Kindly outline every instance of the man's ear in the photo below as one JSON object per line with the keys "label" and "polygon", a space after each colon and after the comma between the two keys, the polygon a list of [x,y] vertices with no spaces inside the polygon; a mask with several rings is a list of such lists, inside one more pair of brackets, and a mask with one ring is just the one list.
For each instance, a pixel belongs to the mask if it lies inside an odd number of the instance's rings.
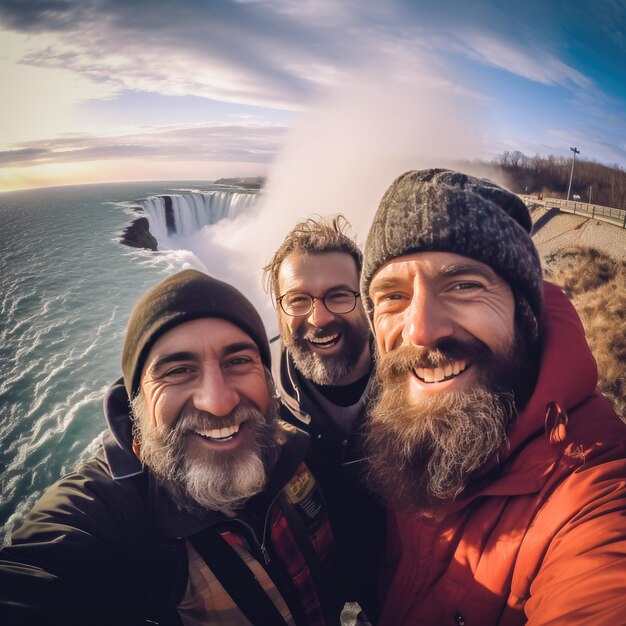
{"label": "man's ear", "polygon": [[141,450],[139,441],[134,437],[133,436],[132,447],[133,452],[138,459],[141,460],[140,450]]}
{"label": "man's ear", "polygon": [[130,415],[132,423],[132,448],[133,452],[138,459],[141,459],[140,455],[141,445],[141,439],[139,431],[140,416],[142,411],[145,411],[145,399],[141,391],[138,391],[130,403]]}
{"label": "man's ear", "polygon": [[280,394],[278,391],[271,372],[267,366],[264,366],[266,376],[266,380],[271,397],[275,399],[280,399]]}

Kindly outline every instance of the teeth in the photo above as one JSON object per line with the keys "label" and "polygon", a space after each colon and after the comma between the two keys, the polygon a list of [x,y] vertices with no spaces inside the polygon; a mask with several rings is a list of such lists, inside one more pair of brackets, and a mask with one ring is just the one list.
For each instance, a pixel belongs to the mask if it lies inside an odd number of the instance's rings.
{"label": "teeth", "polygon": [[319,338],[312,338],[308,339],[309,342],[319,346],[323,346],[327,344],[331,343],[338,339],[339,335],[338,333],[329,337]]}
{"label": "teeth", "polygon": [[416,368],[414,371],[418,378],[427,383],[437,383],[458,375],[466,369],[467,365],[467,361],[463,360],[448,363],[444,367],[428,368]]}
{"label": "teeth", "polygon": [[231,437],[236,434],[239,430],[240,425],[235,425],[218,429],[204,430],[199,430],[193,431],[197,434],[206,438],[217,440],[222,440],[227,439]]}

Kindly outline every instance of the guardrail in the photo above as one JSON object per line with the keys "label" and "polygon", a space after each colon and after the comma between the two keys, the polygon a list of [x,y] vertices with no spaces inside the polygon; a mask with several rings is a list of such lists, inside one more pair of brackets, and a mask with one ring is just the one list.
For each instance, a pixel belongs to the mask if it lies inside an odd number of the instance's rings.
{"label": "guardrail", "polygon": [[613,224],[626,229],[626,210],[612,207],[608,207],[576,201],[545,197],[541,197],[519,194],[522,199],[527,203],[543,205],[547,208],[559,208],[559,210],[575,214],[583,215]]}

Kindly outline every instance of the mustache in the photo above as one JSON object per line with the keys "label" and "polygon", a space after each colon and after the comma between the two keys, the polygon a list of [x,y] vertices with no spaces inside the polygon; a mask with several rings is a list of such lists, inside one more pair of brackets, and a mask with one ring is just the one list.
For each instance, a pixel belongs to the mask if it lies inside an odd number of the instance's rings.
{"label": "mustache", "polygon": [[178,420],[174,428],[170,431],[169,435],[175,437],[187,431],[206,428],[217,429],[241,425],[243,423],[248,421],[263,422],[267,421],[266,416],[253,406],[246,404],[240,404],[225,416],[217,416],[209,412],[199,410],[193,407],[186,407],[182,410]]}
{"label": "mustache", "polygon": [[343,332],[343,324],[337,321],[333,321],[322,328],[314,327],[305,327],[294,330],[292,334],[293,339],[297,341],[305,341],[309,339],[316,339],[326,337]]}
{"label": "mustache", "polygon": [[464,359],[479,364],[487,360],[491,354],[490,348],[483,342],[475,338],[464,340],[450,337],[441,339],[432,347],[417,346],[412,344],[405,344],[383,356],[379,355],[378,374],[382,380],[405,375],[419,368],[427,368],[431,369],[447,365],[451,361]]}

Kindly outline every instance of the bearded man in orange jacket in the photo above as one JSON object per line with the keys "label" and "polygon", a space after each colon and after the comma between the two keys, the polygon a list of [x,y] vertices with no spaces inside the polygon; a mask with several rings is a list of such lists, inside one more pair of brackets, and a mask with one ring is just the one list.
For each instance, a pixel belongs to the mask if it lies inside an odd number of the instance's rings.
{"label": "bearded man in orange jacket", "polygon": [[602,624],[625,624],[626,588],[626,426],[596,389],[597,370],[577,314],[561,291],[542,280],[540,260],[530,236],[532,224],[524,203],[515,195],[489,181],[446,170],[434,169],[404,173],[385,192],[367,239],[361,281],[362,298],[376,337],[379,396],[372,409],[367,443],[373,483],[390,508],[381,625]]}

